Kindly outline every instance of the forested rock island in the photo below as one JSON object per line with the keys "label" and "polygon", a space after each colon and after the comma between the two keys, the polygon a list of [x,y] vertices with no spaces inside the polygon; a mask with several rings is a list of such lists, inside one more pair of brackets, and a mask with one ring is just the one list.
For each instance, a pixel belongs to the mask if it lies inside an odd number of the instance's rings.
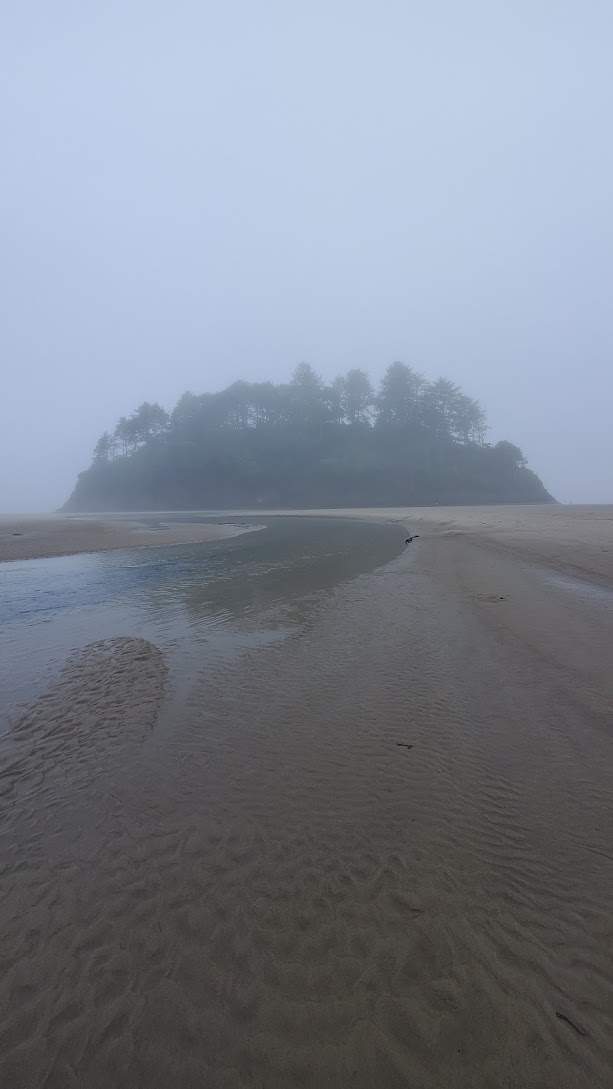
{"label": "forested rock island", "polygon": [[131,417],[121,417],[113,431],[105,432],[96,443],[91,466],[80,474],[65,511],[164,509],[337,507],[549,502],[553,500],[519,448],[509,441],[486,442],[487,421],[481,406],[446,378],[429,381],[403,362],[390,364],[376,391],[366,371],[354,367],[327,386],[310,365],[302,362],[286,384],[236,382],[218,393],[184,393],[169,414],[160,404],[144,401]]}

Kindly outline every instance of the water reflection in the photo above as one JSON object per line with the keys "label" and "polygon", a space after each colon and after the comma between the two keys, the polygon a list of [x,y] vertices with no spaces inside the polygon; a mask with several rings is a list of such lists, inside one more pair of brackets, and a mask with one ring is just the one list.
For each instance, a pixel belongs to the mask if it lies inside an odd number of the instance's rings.
{"label": "water reflection", "polygon": [[[147,638],[166,650],[174,679],[187,683],[208,659],[282,636],[289,625],[302,622],[322,592],[343,580],[373,569],[398,554],[402,535],[394,526],[326,519],[287,519],[261,520],[258,531],[220,541],[149,549],[139,549],[0,564],[2,610],[0,614],[1,712],[6,713],[16,705],[28,702],[55,677],[68,653],[93,640],[128,634]],[[187,516],[181,520],[206,521],[200,516]]]}

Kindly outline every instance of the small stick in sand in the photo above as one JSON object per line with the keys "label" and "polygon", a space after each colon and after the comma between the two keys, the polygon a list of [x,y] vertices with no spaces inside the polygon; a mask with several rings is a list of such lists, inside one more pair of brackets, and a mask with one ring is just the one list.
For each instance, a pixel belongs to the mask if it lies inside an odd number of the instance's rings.
{"label": "small stick in sand", "polygon": [[560,1011],[556,1011],[556,1017],[569,1025],[581,1036],[585,1037],[589,1037],[589,1033],[579,1025],[572,1020],[566,1015]]}

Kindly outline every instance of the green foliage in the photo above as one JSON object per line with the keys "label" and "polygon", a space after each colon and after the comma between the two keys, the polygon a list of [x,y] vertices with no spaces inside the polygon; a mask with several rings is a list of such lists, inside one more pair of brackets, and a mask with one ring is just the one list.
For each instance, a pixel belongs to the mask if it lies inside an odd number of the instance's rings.
{"label": "green foliage", "polygon": [[389,366],[383,378],[377,400],[377,422],[381,425],[407,428],[417,426],[420,421],[422,397],[426,384],[425,380],[410,367],[397,360]]}
{"label": "green foliage", "polygon": [[333,506],[550,501],[541,481],[528,469],[522,452],[510,442],[485,445],[486,420],[480,405],[444,377],[431,382],[398,360],[389,366],[376,393],[366,372],[354,367],[327,386],[308,363],[300,363],[287,384],[237,382],[217,393],[184,393],[169,414],[158,404],[144,401],[129,418],[120,417],[112,436],[107,431],[97,442],[91,468],[80,474],[67,510],[257,506]]}
{"label": "green foliage", "polygon": [[107,430],[99,438],[94,448],[92,464],[98,466],[109,463],[113,456],[115,447],[113,438]]}
{"label": "green foliage", "polygon": [[369,423],[371,410],[374,404],[374,391],[369,376],[364,370],[355,368],[348,371],[344,381],[344,387],[342,404],[344,419],[351,425]]}

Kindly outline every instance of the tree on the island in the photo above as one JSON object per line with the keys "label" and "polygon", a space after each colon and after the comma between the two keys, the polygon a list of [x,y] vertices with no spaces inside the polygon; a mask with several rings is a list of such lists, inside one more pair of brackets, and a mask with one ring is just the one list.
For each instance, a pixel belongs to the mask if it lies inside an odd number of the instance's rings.
{"label": "tree on the island", "polygon": [[399,361],[395,361],[387,369],[381,382],[376,402],[377,406],[377,422],[381,425],[408,427],[417,423],[419,419],[420,397],[426,384],[424,378],[407,365]]}
{"label": "tree on the island", "polygon": [[170,416],[169,425],[169,433],[175,437],[179,436],[190,441],[201,441],[212,432],[222,426],[224,421],[220,399],[220,394],[207,393],[198,395],[189,392],[182,395]]}
{"label": "tree on the island", "polygon": [[135,429],[133,423],[123,415],[118,421],[114,432],[114,436],[120,444],[121,448],[121,454],[125,457],[129,449],[135,445]]}
{"label": "tree on the island", "polygon": [[252,416],[254,426],[270,425],[276,423],[279,415],[278,388],[271,382],[252,383],[251,390]]}
{"label": "tree on the island", "polygon": [[453,401],[451,415],[451,433],[456,440],[465,444],[471,441],[483,444],[485,429],[485,415],[477,401],[458,391]]}
{"label": "tree on the island", "polygon": [[223,405],[226,424],[235,430],[245,430],[252,425],[253,411],[253,398],[251,384],[240,379],[228,387],[219,395]]}
{"label": "tree on the island", "polygon": [[501,461],[511,465],[516,469],[525,468],[527,464],[527,459],[520,448],[514,444],[505,440],[501,440],[493,447],[493,451],[496,457]]}
{"label": "tree on the island", "polygon": [[95,446],[93,454],[93,465],[107,464],[112,459],[114,452],[114,443],[113,436],[106,430],[98,440]]}
{"label": "tree on the island", "polygon": [[472,431],[473,439],[482,447],[485,442],[485,435],[488,429],[487,419],[486,414],[477,401],[471,399],[473,407],[472,412],[473,419],[472,424]]}
{"label": "tree on the island", "polygon": [[339,375],[335,377],[330,385],[324,389],[324,397],[330,422],[337,425],[342,424],[345,418],[345,405],[346,383],[344,376]]}
{"label": "tree on the island", "polygon": [[306,430],[318,433],[321,438],[323,425],[327,416],[323,382],[321,378],[308,363],[302,362],[296,367],[290,382],[290,402],[292,422]]}
{"label": "tree on the island", "polygon": [[459,387],[452,382],[444,378],[440,378],[425,386],[420,399],[420,418],[425,429],[438,438],[442,438],[451,434],[455,403],[460,392]]}
{"label": "tree on the island", "polygon": [[369,376],[363,369],[353,368],[347,372],[344,382],[344,396],[343,400],[344,414],[350,425],[369,423],[370,418],[370,412],[374,402],[374,391]]}
{"label": "tree on the island", "polygon": [[134,427],[134,432],[137,437],[137,442],[146,442],[152,437],[160,434],[166,427],[168,423],[168,415],[159,403],[153,403],[145,401],[135,410],[130,421]]}
{"label": "tree on the island", "polygon": [[169,419],[170,426],[175,430],[181,427],[197,413],[202,398],[189,390],[182,394],[172,412]]}

